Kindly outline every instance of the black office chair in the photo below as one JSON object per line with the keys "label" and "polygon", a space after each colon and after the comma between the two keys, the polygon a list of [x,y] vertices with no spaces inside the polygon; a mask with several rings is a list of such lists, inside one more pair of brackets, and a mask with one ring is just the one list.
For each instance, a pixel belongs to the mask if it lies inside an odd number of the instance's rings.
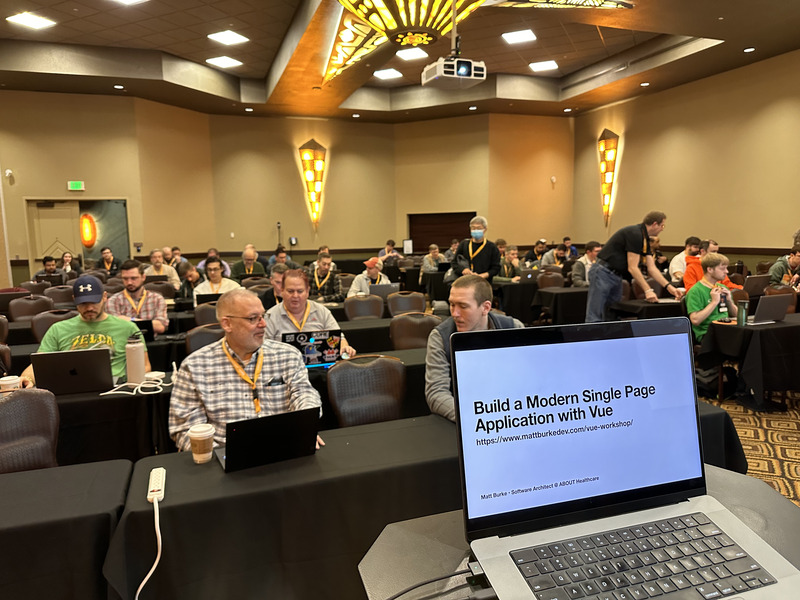
{"label": "black office chair", "polygon": [[29,388],[16,391],[0,399],[0,473],[9,473],[57,466],[56,454],[59,426],[59,412],[55,397],[51,392],[41,389]]}
{"label": "black office chair", "polygon": [[406,386],[406,375],[405,366],[401,360],[394,357],[375,355],[362,355],[353,359],[340,361],[329,369],[327,380],[329,398],[334,412],[341,427],[380,422],[401,418]]}

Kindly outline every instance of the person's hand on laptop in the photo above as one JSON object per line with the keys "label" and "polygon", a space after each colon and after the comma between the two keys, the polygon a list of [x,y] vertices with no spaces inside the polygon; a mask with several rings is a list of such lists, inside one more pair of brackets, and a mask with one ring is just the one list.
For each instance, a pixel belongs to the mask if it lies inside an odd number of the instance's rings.
{"label": "person's hand on laptop", "polygon": [[321,449],[319,448],[326,445],[325,444],[321,437],[318,435],[317,434],[316,443],[316,448],[317,450]]}
{"label": "person's hand on laptop", "polygon": [[356,349],[349,345],[345,339],[342,339],[342,354],[346,354],[348,359],[352,358],[356,356]]}

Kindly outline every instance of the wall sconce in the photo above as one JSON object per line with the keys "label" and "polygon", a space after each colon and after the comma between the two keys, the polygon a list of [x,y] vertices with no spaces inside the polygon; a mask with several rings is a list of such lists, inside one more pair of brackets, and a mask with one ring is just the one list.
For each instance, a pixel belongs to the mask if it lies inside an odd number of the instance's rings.
{"label": "wall sconce", "polygon": [[86,214],[81,215],[79,223],[80,229],[80,236],[83,246],[87,248],[92,248],[95,244],[97,240],[97,226],[95,221],[91,215],[84,213]]}
{"label": "wall sconce", "polygon": [[601,183],[602,206],[604,223],[607,227],[613,211],[614,201],[614,186],[616,179],[617,166],[618,162],[619,136],[608,129],[604,129],[598,140],[598,147],[600,163],[599,167],[600,171]]}
{"label": "wall sconce", "polygon": [[312,223],[316,229],[321,217],[324,179],[327,166],[326,161],[326,149],[312,138],[303,145],[299,147],[299,151],[302,168],[302,175],[306,190],[306,198],[307,206]]}

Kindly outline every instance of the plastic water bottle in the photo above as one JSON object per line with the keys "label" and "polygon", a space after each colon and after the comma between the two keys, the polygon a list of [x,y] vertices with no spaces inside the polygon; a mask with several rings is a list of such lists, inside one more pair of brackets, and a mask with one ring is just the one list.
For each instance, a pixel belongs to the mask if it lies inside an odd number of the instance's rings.
{"label": "plastic water bottle", "polygon": [[126,355],[126,370],[127,382],[137,384],[142,383],[145,379],[145,371],[144,346],[139,335],[132,335],[128,340],[125,347]]}

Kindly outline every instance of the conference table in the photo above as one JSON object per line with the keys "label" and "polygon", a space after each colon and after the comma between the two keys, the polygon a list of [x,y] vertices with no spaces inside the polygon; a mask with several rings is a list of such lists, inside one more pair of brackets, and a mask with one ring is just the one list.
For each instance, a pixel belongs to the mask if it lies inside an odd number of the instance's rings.
{"label": "conference table", "polygon": [[[359,565],[359,570],[369,600],[384,600],[415,584],[464,569],[471,558],[469,548],[464,538],[463,515],[461,509],[392,524],[383,531]],[[761,480],[724,470],[705,464],[708,494],[717,499],[796,567],[800,568],[800,545],[796,542],[800,534],[800,509]],[[468,584],[463,575],[420,587],[402,596],[403,600],[418,600],[434,598],[441,600],[465,599],[480,588]]]}
{"label": "conference table", "polygon": [[764,392],[800,391],[800,382],[798,375],[800,368],[800,314],[786,314],[784,321],[755,325],[739,326],[734,323],[713,323],[702,340],[699,359],[718,363],[725,359],[737,360],[739,367],[739,374],[744,380],[748,389],[752,389],[754,398],[757,406],[764,406]]}
{"label": "conference table", "polygon": [[109,596],[109,587],[102,575],[102,566],[126,499],[133,464],[126,460],[115,460],[0,475],[0,546],[2,553],[0,564],[0,597],[10,600],[40,600],[44,598],[56,600],[106,600]]}
{"label": "conference table", "polygon": [[552,323],[556,325],[581,323],[585,322],[586,306],[588,295],[588,287],[550,287],[537,290],[532,301],[533,311],[536,315],[545,307],[551,316]]}
{"label": "conference table", "polygon": [[322,432],[326,445],[314,455],[225,475],[217,460],[201,465],[194,464],[190,453],[176,453],[142,459],[135,465],[124,511],[111,541],[103,572],[110,584],[124,600],[132,599],[139,583],[152,565],[156,552],[152,505],[145,498],[150,470],[158,466],[166,468],[165,499],[159,506],[163,548],[161,563],[139,598],[145,600],[241,598],[352,599],[365,597],[356,566],[383,528],[391,522],[457,509],[461,504],[454,424],[437,416],[421,417]]}
{"label": "conference table", "polygon": [[617,315],[618,318],[633,317],[640,319],[675,317],[683,315],[683,309],[680,301],[670,298],[663,298],[656,302],[648,302],[647,300],[639,299],[624,300],[613,304],[609,307],[610,312]]}
{"label": "conference table", "polygon": [[505,282],[494,284],[495,292],[499,299],[501,310],[508,315],[518,319],[525,325],[529,325],[533,323],[539,315],[539,311],[535,311],[532,305],[538,286],[534,279],[530,282],[520,283]]}

